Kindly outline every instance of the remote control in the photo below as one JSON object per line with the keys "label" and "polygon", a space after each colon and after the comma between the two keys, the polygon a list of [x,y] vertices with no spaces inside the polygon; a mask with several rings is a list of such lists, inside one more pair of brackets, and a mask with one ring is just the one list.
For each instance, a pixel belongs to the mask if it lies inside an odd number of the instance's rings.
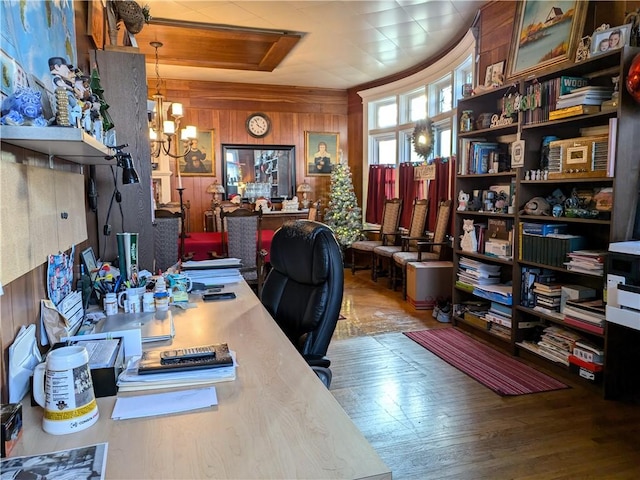
{"label": "remote control", "polygon": [[205,346],[193,347],[182,349],[168,350],[161,352],[160,356],[161,360],[161,363],[177,363],[185,360],[198,359],[205,359],[215,357],[216,353],[214,348],[211,344],[210,346]]}

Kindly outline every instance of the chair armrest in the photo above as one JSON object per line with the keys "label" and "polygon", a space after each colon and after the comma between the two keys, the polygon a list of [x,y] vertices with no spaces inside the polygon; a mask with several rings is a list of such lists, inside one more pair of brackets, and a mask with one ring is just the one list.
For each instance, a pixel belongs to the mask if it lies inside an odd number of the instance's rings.
{"label": "chair armrest", "polygon": [[428,241],[432,238],[430,237],[422,236],[414,237],[406,236],[402,236],[401,238],[401,242],[403,251],[408,251],[409,249],[409,243],[412,241]]}

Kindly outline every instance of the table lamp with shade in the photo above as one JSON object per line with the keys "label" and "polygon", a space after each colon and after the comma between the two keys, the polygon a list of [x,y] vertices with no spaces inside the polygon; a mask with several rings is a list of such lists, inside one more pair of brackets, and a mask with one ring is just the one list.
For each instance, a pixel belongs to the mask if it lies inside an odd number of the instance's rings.
{"label": "table lamp with shade", "polygon": [[305,182],[304,182],[297,187],[297,191],[298,193],[302,193],[302,205],[304,209],[308,208],[309,204],[309,200],[307,196],[308,193],[312,191],[311,185]]}
{"label": "table lamp with shade", "polygon": [[211,184],[207,187],[206,192],[212,195],[211,207],[213,211],[220,203],[220,196],[225,194],[225,190],[224,186],[215,181],[215,182]]}

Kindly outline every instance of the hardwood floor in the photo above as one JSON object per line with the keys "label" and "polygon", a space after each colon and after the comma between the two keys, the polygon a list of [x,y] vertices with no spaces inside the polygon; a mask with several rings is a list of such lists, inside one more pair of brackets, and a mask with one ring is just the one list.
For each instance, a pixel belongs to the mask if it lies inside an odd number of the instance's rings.
{"label": "hardwood floor", "polygon": [[400,332],[448,326],[432,320],[430,311],[417,311],[401,299],[401,294],[387,289],[385,278],[372,283],[369,271],[358,271],[355,276],[345,269],[344,320],[340,320],[329,350],[333,370],[332,393],[392,471],[395,479],[640,479],[640,406],[604,400],[600,392],[563,378],[572,388],[558,391],[513,397],[501,397],[443,361],[405,336]]}

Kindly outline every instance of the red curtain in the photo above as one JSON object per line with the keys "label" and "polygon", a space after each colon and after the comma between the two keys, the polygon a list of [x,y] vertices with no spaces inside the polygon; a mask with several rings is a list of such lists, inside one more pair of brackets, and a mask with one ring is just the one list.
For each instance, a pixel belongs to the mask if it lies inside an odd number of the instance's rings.
{"label": "red curtain", "polygon": [[419,194],[420,186],[423,182],[414,180],[414,172],[415,168],[413,164],[406,162],[400,164],[399,175],[399,197],[403,202],[403,207],[400,224],[402,227],[409,228],[412,212],[411,212],[414,199],[421,198]]}
{"label": "red curtain", "polygon": [[[428,230],[432,232],[435,228],[439,201],[445,200],[453,198],[452,193],[456,170],[455,161],[455,157],[449,157],[445,158],[435,158],[436,171],[435,180],[430,181],[428,193],[429,202],[428,225]],[[448,232],[452,233],[452,221],[453,215],[450,215]]]}
{"label": "red curtain", "polygon": [[395,166],[391,165],[370,165],[369,170],[369,178],[368,185],[366,222],[380,224],[381,222],[385,198],[393,198],[395,193]]}

